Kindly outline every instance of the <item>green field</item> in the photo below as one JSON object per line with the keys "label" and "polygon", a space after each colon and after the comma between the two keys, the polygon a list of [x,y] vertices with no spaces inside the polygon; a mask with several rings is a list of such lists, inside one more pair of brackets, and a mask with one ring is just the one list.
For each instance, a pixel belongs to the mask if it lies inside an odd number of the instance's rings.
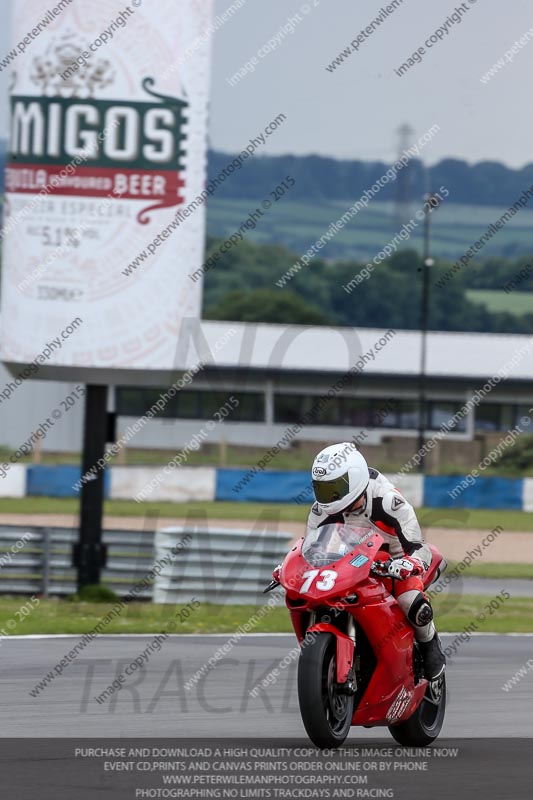
{"label": "green field", "polygon": [[[279,520],[297,522],[304,522],[307,517],[309,507],[292,504],[229,503],[221,502],[174,503],[170,502],[138,503],[133,500],[114,500],[104,502],[104,514],[116,517],[146,517],[148,522],[152,517],[156,522],[159,517],[194,518],[200,519],[206,516],[211,519],[230,520],[240,519],[249,520],[263,519],[273,521]],[[56,514],[77,515],[80,501],[74,498],[26,497],[18,499],[0,498],[0,514]]]}
{"label": "green field", "polygon": [[[284,244],[297,253],[304,253],[352,204],[348,201],[293,201],[283,199],[275,204],[247,236],[251,242]],[[394,204],[387,202],[372,202],[368,209],[359,213],[327,244],[322,252],[326,258],[371,259],[391,240],[401,227],[395,219]],[[446,203],[432,216],[432,249],[434,255],[454,261],[466,252],[492,222],[500,218],[507,209],[484,206],[474,206]],[[533,211],[524,209],[512,219],[482,251],[480,259],[491,255],[508,255],[511,250],[514,256],[533,251]],[[224,237],[234,232],[258,205],[257,198],[248,200],[216,199],[210,198],[208,205],[208,231],[211,236]],[[422,227],[420,224],[405,245],[422,249]],[[413,216],[418,206],[413,205],[409,216]]]}
{"label": "green field", "polygon": [[[12,633],[18,635],[41,634],[82,634],[91,630],[111,609],[113,605],[75,602],[67,600],[41,600],[38,606],[13,629]],[[179,633],[232,633],[249,620],[258,611],[256,606],[244,606],[203,604],[191,611],[189,619],[179,623],[172,632]],[[167,632],[169,623],[174,620],[179,609],[169,605],[158,605],[150,603],[131,603],[105,627],[105,634],[150,634]],[[448,595],[445,599],[435,598],[433,603],[439,628],[443,631],[460,631],[472,621],[493,598],[484,596]],[[511,598],[479,625],[479,630],[485,632],[533,632],[533,598]],[[254,633],[292,632],[288,611],[282,604],[268,611],[253,628]],[[5,628],[8,622],[16,618],[16,612],[21,606],[21,598],[2,597],[0,601],[0,628]]]}
{"label": "green field", "polygon": [[[500,579],[500,578],[523,579],[533,580],[533,564],[525,563],[513,563],[509,564],[501,563],[489,563],[476,565],[475,563],[465,569],[463,573],[463,577],[476,577]],[[454,568],[454,562],[449,562],[449,572]]]}
{"label": "green field", "polygon": [[520,292],[514,291],[507,293],[505,291],[476,289],[474,290],[467,290],[466,294],[468,299],[477,303],[484,304],[490,312],[500,312],[505,311],[517,315],[528,313],[533,313],[533,292]]}

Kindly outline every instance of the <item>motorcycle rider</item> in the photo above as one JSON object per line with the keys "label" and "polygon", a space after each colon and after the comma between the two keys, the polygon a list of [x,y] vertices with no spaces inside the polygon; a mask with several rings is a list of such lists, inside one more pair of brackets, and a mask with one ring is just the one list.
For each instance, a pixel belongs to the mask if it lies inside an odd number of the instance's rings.
{"label": "motorcycle rider", "polygon": [[424,590],[422,575],[431,566],[432,554],[424,539],[413,507],[383,474],[367,465],[365,458],[353,443],[344,442],[327,447],[318,453],[312,466],[312,484],[316,500],[309,514],[308,527],[313,528],[326,524],[367,518],[380,528],[385,542],[381,549],[388,549],[392,561],[388,568],[388,576],[392,579],[392,592],[403,612],[413,627],[423,660],[426,677],[433,681],[444,672],[446,661],[434,623],[432,606]]}

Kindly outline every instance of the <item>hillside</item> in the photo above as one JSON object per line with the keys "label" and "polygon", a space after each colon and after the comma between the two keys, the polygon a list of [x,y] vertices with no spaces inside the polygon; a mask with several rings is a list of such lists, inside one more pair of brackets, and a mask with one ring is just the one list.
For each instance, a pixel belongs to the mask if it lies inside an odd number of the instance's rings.
{"label": "hillside", "polygon": [[[246,237],[250,242],[283,244],[298,254],[303,254],[326,232],[332,222],[340,218],[353,201],[329,200],[293,200],[292,193],[274,204],[259,220],[255,229],[246,231]],[[393,202],[372,202],[367,210],[362,211],[328,242],[321,252],[326,259],[346,259],[371,260],[398,232],[401,226],[395,219],[395,211]],[[447,200],[432,217],[432,254],[452,262],[461,257],[484,232],[493,221],[499,219],[507,208],[482,205],[472,206],[453,204]],[[523,209],[487,244],[482,253],[483,258],[490,256],[515,257],[533,252],[533,207]],[[216,196],[208,202],[208,230],[210,235],[221,237],[229,236],[241,226],[258,205],[257,199],[221,199]],[[423,225],[419,225],[402,246],[422,250]],[[413,204],[409,213],[413,216],[418,207]]]}
{"label": "hillside", "polygon": [[[291,192],[291,199],[316,202],[340,200],[353,202],[386,173],[391,164],[379,161],[344,160],[319,156],[266,156],[257,155],[242,161],[241,165],[217,189],[216,198],[237,200],[266,197],[288,174],[294,178],[295,184]],[[442,185],[447,187],[450,193],[448,204],[501,207],[512,205],[533,183],[533,162],[516,171],[498,162],[483,162],[471,164],[459,159],[448,158],[427,169],[421,161],[413,159],[401,173],[406,179],[410,196],[419,201],[427,184],[436,189]],[[236,154],[224,153],[211,150],[208,155],[208,176],[211,181],[236,158]],[[394,201],[397,195],[397,181],[383,186],[372,202],[379,204]],[[0,140],[0,166],[2,170],[5,156],[5,141]]]}
{"label": "hillside", "polygon": [[[336,199],[353,201],[359,197],[387,172],[391,164],[380,161],[341,160],[316,156],[257,156],[244,162],[243,168],[238,170],[217,189],[217,197],[238,199],[265,196],[288,174],[297,182],[291,192],[291,200],[305,199],[315,201]],[[525,190],[533,186],[533,162],[517,171],[497,162],[483,162],[471,164],[461,160],[448,158],[427,169],[430,186],[435,189],[442,185],[447,187],[450,193],[448,202],[455,204],[491,206],[508,206],[515,202]],[[421,197],[427,184],[425,168],[421,161],[413,159],[404,171],[413,198]],[[235,156],[211,150],[209,154],[209,179],[214,178]],[[392,182],[383,186],[373,200],[379,203],[395,200],[397,191],[397,182]]]}
{"label": "hillside", "polygon": [[[231,235],[265,199],[273,200],[271,193],[287,174],[293,177],[294,185],[264,213],[255,229],[248,228],[245,235],[251,242],[283,244],[298,254],[304,253],[389,167],[381,162],[344,161],[317,157],[267,157],[255,156],[221,183],[208,201],[208,231],[211,236],[224,237]],[[469,165],[462,161],[447,159],[429,169],[433,187],[445,186],[450,194],[433,219],[432,250],[435,256],[452,261],[458,259],[486,230],[533,182],[533,164],[519,170],[512,170],[500,164],[484,163]],[[361,211],[327,243],[321,253],[327,259],[349,259],[371,260],[402,228],[397,218],[394,200],[397,186],[393,183],[383,187],[374,197],[366,210]],[[484,249],[483,256],[515,257],[533,252],[533,206],[521,210]],[[408,168],[412,199],[404,220],[412,219],[422,203],[421,188],[424,184],[421,162],[413,161]],[[208,172],[211,181],[232,161],[232,155],[210,151]],[[422,225],[419,224],[405,244],[420,251],[422,244]],[[0,139],[0,195],[3,191],[5,143]]]}
{"label": "hillside", "polygon": [[[318,258],[294,271],[298,256],[282,246],[243,241],[222,254],[204,278],[204,318],[254,322],[291,322],[296,324],[374,327],[385,324],[397,329],[417,329],[420,323],[421,281],[421,257],[413,250],[402,250],[369,271],[362,262],[356,260],[328,261]],[[512,292],[507,296],[517,304],[515,311],[509,306],[497,310],[490,307],[486,292],[472,294],[467,282],[468,269],[460,271],[440,289],[435,285],[451,267],[449,262],[437,260],[432,270],[428,327],[432,330],[513,333],[533,334],[533,304],[529,307],[526,299],[533,298],[532,292]],[[510,278],[520,270],[523,259],[502,259],[499,267],[502,278]],[[222,240],[210,238],[208,242],[208,259],[221,248]],[[492,260],[480,261],[479,274],[492,274]],[[280,276],[289,276],[289,280],[279,281]]]}

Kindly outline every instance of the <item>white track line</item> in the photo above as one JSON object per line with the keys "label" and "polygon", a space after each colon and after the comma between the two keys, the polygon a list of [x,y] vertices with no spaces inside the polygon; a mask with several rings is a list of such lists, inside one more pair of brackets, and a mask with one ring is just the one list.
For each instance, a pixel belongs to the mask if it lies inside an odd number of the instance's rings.
{"label": "white track line", "polygon": [[[12,635],[5,637],[5,640],[26,640],[59,639],[78,638],[84,635],[83,633],[75,633],[71,634],[48,634]],[[236,634],[228,631],[227,633],[202,633],[170,634],[168,638],[173,638],[180,639],[192,637],[199,638],[228,638]],[[156,632],[139,634],[130,633],[114,634],[101,634],[95,637],[101,639],[124,638],[144,638],[156,635]],[[521,633],[511,632],[507,633],[485,632],[474,632],[469,635],[475,637],[501,636],[512,637],[533,637],[533,633]],[[241,639],[261,637],[288,637],[295,638],[295,633],[250,633],[241,635]],[[457,635],[465,632],[463,631],[439,631],[439,635],[450,636]]]}

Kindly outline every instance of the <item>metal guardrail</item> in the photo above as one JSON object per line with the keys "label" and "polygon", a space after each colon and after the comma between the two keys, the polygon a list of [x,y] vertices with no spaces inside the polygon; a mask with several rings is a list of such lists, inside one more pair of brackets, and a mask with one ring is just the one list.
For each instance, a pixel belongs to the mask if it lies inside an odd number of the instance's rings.
{"label": "metal guardrail", "polygon": [[[70,595],[76,592],[76,571],[72,564],[73,545],[78,541],[79,533],[77,529],[49,527],[13,526],[0,526],[0,593],[13,594]],[[108,552],[107,565],[103,570],[101,582],[122,597],[152,569],[154,561],[154,531],[111,530],[103,532],[103,540]],[[139,594],[139,598],[150,598],[152,593],[150,586]],[[16,552],[12,552],[23,540],[25,544]]]}
{"label": "metal guardrail", "polygon": [[162,570],[154,580],[153,602],[175,604],[189,602],[193,596],[201,601],[216,604],[263,604],[268,598],[263,595],[263,590],[270,580],[273,568],[283,560],[294,536],[286,532],[236,530],[232,529],[198,529],[193,532],[183,527],[172,527],[157,531],[155,538],[156,561],[172,557],[176,543],[187,540],[187,534],[192,532],[192,540]]}
{"label": "metal guardrail", "polygon": [[[102,571],[101,583],[123,597],[151,571],[155,563],[165,559],[160,574],[155,576],[153,583],[138,594],[139,599],[151,599],[159,603],[184,603],[195,597],[202,602],[248,604],[262,604],[267,598],[261,592],[270,580],[272,570],[286,555],[293,537],[290,533],[265,530],[207,529],[191,526],[167,528],[157,531],[105,530],[102,539],[107,548],[107,565]],[[0,594],[72,595],[76,590],[76,571],[72,564],[73,545],[78,541],[78,530],[58,527],[0,526]],[[12,552],[22,541],[24,536],[24,545],[16,552]]]}

